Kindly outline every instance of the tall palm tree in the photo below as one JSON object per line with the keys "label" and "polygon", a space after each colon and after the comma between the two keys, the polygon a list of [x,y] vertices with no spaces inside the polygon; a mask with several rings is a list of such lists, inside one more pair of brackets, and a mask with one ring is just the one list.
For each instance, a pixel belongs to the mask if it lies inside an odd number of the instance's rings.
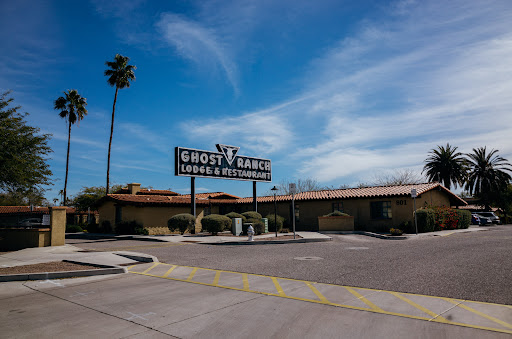
{"label": "tall palm tree", "polygon": [[111,148],[114,125],[115,108],[118,94],[118,90],[126,87],[130,87],[130,82],[135,80],[134,70],[137,68],[132,65],[128,65],[129,57],[126,57],[119,54],[116,54],[113,62],[107,61],[105,64],[110,68],[104,71],[104,75],[109,77],[107,81],[109,85],[116,88],[112,112],[111,127],[108,151],[107,177],[106,182],[106,194],[109,194],[109,180],[110,164]]}
{"label": "tall palm tree", "polygon": [[66,92],[64,92],[65,96],[62,96],[55,100],[54,105],[54,110],[60,110],[59,116],[65,119],[68,123],[68,135],[67,156],[66,163],[65,184],[63,192],[63,204],[66,205],[67,191],[67,186],[69,163],[70,143],[71,129],[71,125],[82,120],[87,113],[85,106],[87,106],[86,98],[84,98],[75,90],[69,90]]}
{"label": "tall palm tree", "polygon": [[452,182],[455,189],[458,184],[462,185],[464,181],[466,173],[465,159],[463,158],[463,154],[457,151],[457,147],[453,147],[447,143],[446,147],[442,146],[438,146],[437,149],[433,149],[430,151],[422,172],[426,172],[427,179],[430,181],[437,181],[442,183],[446,188],[450,189]]}
{"label": "tall palm tree", "polygon": [[498,155],[498,150],[491,150],[488,154],[485,147],[473,149],[473,153],[467,154],[470,169],[468,174],[468,178],[466,184],[466,189],[469,190],[470,194],[474,194],[479,197],[487,210],[489,210],[491,201],[494,195],[502,191],[504,187],[509,184],[512,178],[508,172],[512,172],[512,165],[504,158]]}

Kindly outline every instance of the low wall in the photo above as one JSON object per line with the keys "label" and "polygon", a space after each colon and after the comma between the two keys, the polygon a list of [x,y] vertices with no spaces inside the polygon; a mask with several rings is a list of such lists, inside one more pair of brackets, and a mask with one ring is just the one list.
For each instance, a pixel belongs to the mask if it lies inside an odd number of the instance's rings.
{"label": "low wall", "polygon": [[6,228],[4,229],[0,229],[0,250],[8,250],[6,251],[18,250],[26,248],[51,246],[51,233],[49,228],[31,229],[26,229]]}
{"label": "low wall", "polygon": [[333,216],[331,217],[318,217],[319,230],[320,232],[325,231],[354,231],[354,216]]}

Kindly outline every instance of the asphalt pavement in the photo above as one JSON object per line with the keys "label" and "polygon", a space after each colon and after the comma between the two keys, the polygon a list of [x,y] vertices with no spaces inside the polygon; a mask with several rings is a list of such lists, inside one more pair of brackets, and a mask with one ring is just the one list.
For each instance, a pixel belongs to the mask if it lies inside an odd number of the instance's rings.
{"label": "asphalt pavement", "polygon": [[273,276],[334,284],[464,299],[512,305],[512,291],[509,286],[512,279],[512,225],[484,227],[482,232],[456,233],[446,232],[441,236],[428,236],[405,240],[386,240],[360,235],[330,235],[334,240],[327,242],[278,245],[274,244],[255,246],[219,246],[190,243],[178,246],[167,243],[150,243],[132,240],[72,240],[73,244],[82,248],[98,250],[114,250],[118,248],[145,253],[158,257],[160,262]]}

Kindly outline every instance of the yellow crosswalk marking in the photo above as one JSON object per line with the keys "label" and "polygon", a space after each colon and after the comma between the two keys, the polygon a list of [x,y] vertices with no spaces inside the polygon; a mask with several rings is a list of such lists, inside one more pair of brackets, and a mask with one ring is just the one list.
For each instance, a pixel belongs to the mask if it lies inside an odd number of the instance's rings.
{"label": "yellow crosswalk marking", "polygon": [[286,295],[283,290],[278,281],[277,282],[277,278],[273,277],[271,278],[274,284],[279,295],[280,296],[284,296],[282,297],[286,296]]}
{"label": "yellow crosswalk marking", "polygon": [[418,309],[431,316],[433,318],[430,320],[434,321],[443,322],[447,322],[447,320],[443,317],[435,313],[407,298],[400,294],[396,292],[386,292],[393,295],[403,301]]}
{"label": "yellow crosswalk marking", "polygon": [[172,265],[172,267],[161,277],[168,277],[177,266],[178,265]]}
{"label": "yellow crosswalk marking", "polygon": [[217,271],[214,279],[213,284],[215,286],[217,286],[219,282],[221,272],[219,271]]}
{"label": "yellow crosswalk marking", "polygon": [[248,276],[246,273],[242,273],[243,285],[244,286],[243,289],[247,291],[249,291],[249,287]]}
{"label": "yellow crosswalk marking", "polygon": [[348,291],[362,301],[372,309],[380,312],[384,312],[382,309],[371,302],[363,296],[353,289],[349,287],[345,287]]}
{"label": "yellow crosswalk marking", "polygon": [[194,268],[187,279],[187,281],[191,281],[193,278],[198,269],[197,267],[195,268]]}
{"label": "yellow crosswalk marking", "polygon": [[141,273],[143,273],[143,274],[147,273],[155,267],[159,265],[159,263],[157,262],[155,263],[150,267]]}
{"label": "yellow crosswalk marking", "polygon": [[309,282],[305,281],[305,283],[314,293],[322,302],[326,303],[330,303],[316,288]]}
{"label": "yellow crosswalk marking", "polygon": [[455,300],[448,298],[442,298],[445,300],[456,305],[457,306],[483,317],[487,319],[497,323],[505,327],[510,328],[512,329],[512,325],[499,319],[493,317],[474,309],[464,304]]}

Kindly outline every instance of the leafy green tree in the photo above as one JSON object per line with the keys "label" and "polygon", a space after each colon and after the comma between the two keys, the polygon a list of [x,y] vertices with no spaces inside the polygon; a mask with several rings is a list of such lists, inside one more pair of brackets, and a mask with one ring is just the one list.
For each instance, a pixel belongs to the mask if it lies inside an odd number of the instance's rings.
{"label": "leafy green tree", "polygon": [[116,88],[112,111],[111,126],[108,151],[107,173],[106,186],[106,192],[108,195],[109,189],[109,182],[110,164],[111,148],[114,125],[115,108],[118,94],[118,90],[126,87],[130,87],[130,82],[135,80],[134,71],[136,67],[128,64],[129,58],[116,53],[114,60],[113,62],[107,61],[105,64],[110,68],[104,71],[104,75],[109,77],[107,81],[109,85]]}
{"label": "leafy green tree", "polygon": [[[87,211],[89,207],[92,210],[96,210],[99,206],[99,202],[101,198],[105,196],[105,187],[95,186],[89,187],[83,187],[77,195],[72,198],[71,205],[73,206],[78,210],[83,211]],[[122,188],[122,185],[113,185],[112,189],[114,192]]]}
{"label": "leafy green tree", "polygon": [[10,106],[14,99],[9,97],[10,90],[0,95],[0,192],[4,194],[21,196],[35,193],[42,195],[43,190],[42,185],[47,185],[51,184],[50,177],[52,173],[46,161],[46,156],[52,152],[51,148],[47,145],[52,135],[48,134],[39,134],[40,128],[29,126],[25,120],[28,113],[19,113],[21,106]]}
{"label": "leafy green tree", "polygon": [[488,153],[485,146],[479,148],[473,149],[473,153],[466,154],[469,165],[469,170],[468,177],[465,188],[472,194],[474,193],[480,200],[487,210],[490,210],[490,204],[498,199],[499,192],[503,192],[512,179],[511,175],[507,172],[512,172],[512,165],[504,158],[498,155],[498,150],[492,150]]}
{"label": "leafy green tree", "polygon": [[446,188],[450,189],[452,184],[456,189],[458,184],[463,185],[466,174],[466,169],[465,160],[462,153],[457,152],[457,147],[454,147],[447,143],[446,147],[442,146],[438,146],[437,148],[430,151],[422,172],[426,172],[427,179],[430,181],[437,181],[443,184]]}
{"label": "leafy green tree", "polygon": [[87,113],[85,106],[87,105],[86,98],[84,98],[75,90],[68,90],[64,95],[55,100],[54,105],[54,110],[60,110],[59,116],[67,121],[68,125],[68,135],[67,154],[66,163],[65,182],[63,196],[64,205],[68,204],[67,203],[67,187],[69,163],[70,143],[71,131],[71,127],[75,122],[79,123],[84,117]]}

